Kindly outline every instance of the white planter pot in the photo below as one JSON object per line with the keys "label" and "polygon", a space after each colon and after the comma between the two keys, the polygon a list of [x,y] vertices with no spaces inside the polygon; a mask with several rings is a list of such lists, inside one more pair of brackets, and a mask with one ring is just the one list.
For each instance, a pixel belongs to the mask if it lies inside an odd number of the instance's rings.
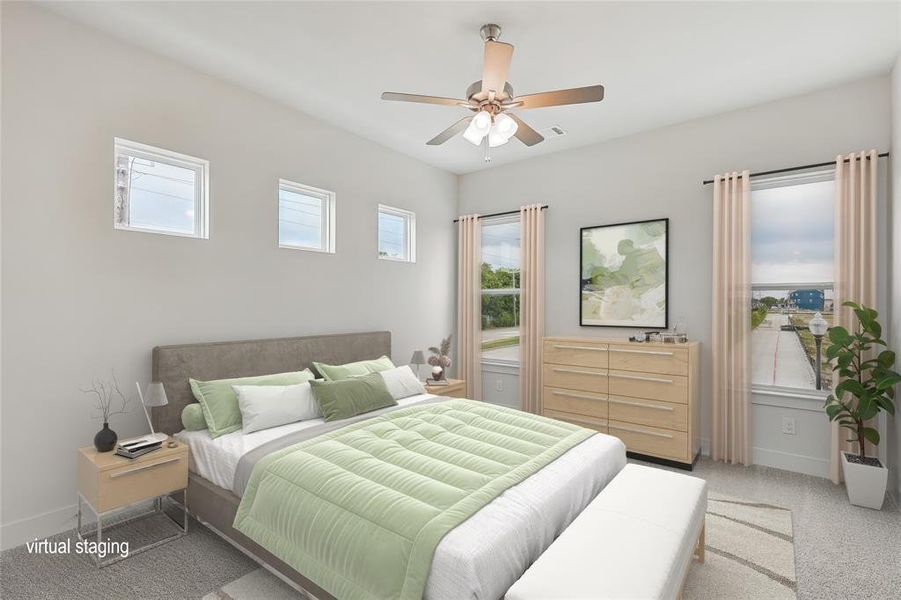
{"label": "white planter pot", "polygon": [[878,467],[850,462],[846,459],[846,452],[841,452],[841,459],[846,488],[851,504],[864,507],[880,510],[883,504],[887,485],[888,469],[882,466]]}

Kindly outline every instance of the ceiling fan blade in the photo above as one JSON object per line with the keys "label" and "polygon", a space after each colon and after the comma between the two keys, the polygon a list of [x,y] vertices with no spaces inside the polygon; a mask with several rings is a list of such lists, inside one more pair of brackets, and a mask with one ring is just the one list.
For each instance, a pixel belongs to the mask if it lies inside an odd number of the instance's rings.
{"label": "ceiling fan blade", "polygon": [[499,96],[503,95],[514,48],[511,44],[489,40],[485,42],[485,49],[481,92],[486,95],[492,89]]}
{"label": "ceiling fan blade", "polygon": [[384,92],[380,95],[382,100],[421,103],[443,105],[470,107],[470,103],[466,100],[449,98],[432,96],[391,92]]}
{"label": "ceiling fan blade", "polygon": [[431,146],[439,145],[444,143],[459,133],[465,130],[468,126],[473,117],[469,116],[463,118],[446,129],[427,142],[427,145],[433,145]]}
{"label": "ceiling fan blade", "polygon": [[594,102],[602,101],[604,97],[604,86],[599,85],[546,92],[515,97],[511,102],[516,103],[522,103],[518,108],[526,109]]}
{"label": "ceiling fan blade", "polygon": [[517,131],[513,135],[527,146],[532,146],[544,141],[545,138],[515,115],[510,113],[503,113],[506,114],[516,122],[518,126]]}

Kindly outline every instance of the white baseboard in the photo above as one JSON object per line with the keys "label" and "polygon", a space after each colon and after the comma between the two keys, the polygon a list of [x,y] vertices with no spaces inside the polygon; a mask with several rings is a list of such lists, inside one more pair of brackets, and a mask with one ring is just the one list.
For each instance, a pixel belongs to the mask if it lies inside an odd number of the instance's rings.
{"label": "white baseboard", "polygon": [[830,464],[828,459],[783,452],[766,448],[754,447],[752,451],[752,460],[754,464],[771,467],[814,476],[828,478],[830,473]]}
{"label": "white baseboard", "polygon": [[5,550],[33,540],[48,537],[74,528],[76,523],[77,506],[72,504],[37,515],[5,523],[0,528],[0,549]]}

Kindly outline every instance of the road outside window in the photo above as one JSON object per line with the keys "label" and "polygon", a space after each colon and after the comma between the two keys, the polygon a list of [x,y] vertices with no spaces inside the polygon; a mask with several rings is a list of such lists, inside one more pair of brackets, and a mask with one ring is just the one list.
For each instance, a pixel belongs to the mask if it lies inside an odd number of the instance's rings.
{"label": "road outside window", "polygon": [[[751,217],[752,290],[751,307],[752,386],[817,390],[817,340],[807,326],[818,312],[832,326],[834,306],[833,285],[833,221],[834,183],[832,171],[768,183],[752,191]],[[820,390],[830,390],[832,381],[831,367],[823,356],[820,368]],[[822,342],[821,353],[829,342]]]}
{"label": "road outside window", "polygon": [[482,250],[481,284],[482,292],[481,304],[482,330],[482,359],[495,362],[519,363],[520,275],[520,223],[518,217],[483,221],[481,242]]}

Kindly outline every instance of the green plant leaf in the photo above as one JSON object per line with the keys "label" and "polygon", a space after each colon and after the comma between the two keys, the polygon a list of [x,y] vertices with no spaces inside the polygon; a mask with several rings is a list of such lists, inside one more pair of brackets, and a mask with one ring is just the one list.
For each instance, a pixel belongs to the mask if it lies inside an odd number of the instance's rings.
{"label": "green plant leaf", "polygon": [[893,387],[901,382],[901,374],[894,373],[879,380],[876,384],[876,390],[882,391]]}
{"label": "green plant leaf", "polygon": [[896,357],[895,353],[891,350],[884,350],[878,355],[877,360],[879,365],[889,370],[893,365],[895,361]]}
{"label": "green plant leaf", "polygon": [[866,427],[863,431],[864,436],[866,440],[870,442],[874,445],[878,445],[880,442],[880,438],[879,433],[875,428]]}
{"label": "green plant leaf", "polygon": [[839,326],[835,326],[829,330],[829,337],[832,342],[837,344],[844,345],[849,341],[850,335],[848,331],[843,327]]}
{"label": "green plant leaf", "polygon": [[852,301],[848,300],[842,303],[842,306],[853,308],[858,308],[861,306],[856,303]]}

